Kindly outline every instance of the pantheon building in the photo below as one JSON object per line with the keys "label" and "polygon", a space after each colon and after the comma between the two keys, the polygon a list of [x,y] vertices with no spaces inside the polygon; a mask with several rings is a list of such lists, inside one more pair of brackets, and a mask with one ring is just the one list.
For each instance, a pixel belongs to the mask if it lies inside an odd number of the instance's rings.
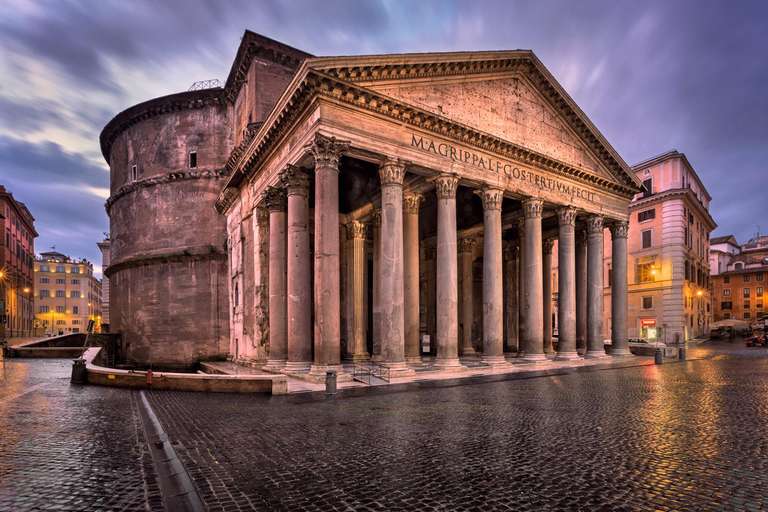
{"label": "pantheon building", "polygon": [[[345,361],[378,361],[394,376],[411,374],[416,366],[428,364],[436,370],[462,371],[468,356],[489,366],[526,362],[627,356],[627,261],[628,205],[642,185],[624,161],[530,50],[316,57],[247,30],[225,84],[154,99],[122,111],[103,130],[100,143],[111,170],[111,195],[106,205],[110,220],[111,332],[121,332],[129,361],[171,366],[220,357],[272,371],[321,377]],[[603,323],[604,246],[609,243],[613,254],[610,332]],[[553,317],[551,266],[556,239],[558,306]],[[613,340],[609,356],[603,340]],[[553,341],[552,322],[559,327]]]}

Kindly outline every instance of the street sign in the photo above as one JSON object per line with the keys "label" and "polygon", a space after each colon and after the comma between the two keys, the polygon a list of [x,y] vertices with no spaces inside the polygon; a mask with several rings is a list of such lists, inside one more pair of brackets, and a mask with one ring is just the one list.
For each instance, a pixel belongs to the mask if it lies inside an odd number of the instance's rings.
{"label": "street sign", "polygon": [[649,327],[647,330],[647,338],[652,340],[657,338],[657,329],[654,327]]}

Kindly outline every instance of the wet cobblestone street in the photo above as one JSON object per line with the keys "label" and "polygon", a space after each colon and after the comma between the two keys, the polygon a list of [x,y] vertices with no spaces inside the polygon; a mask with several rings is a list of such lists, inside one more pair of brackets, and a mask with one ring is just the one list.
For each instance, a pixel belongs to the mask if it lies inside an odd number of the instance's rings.
{"label": "wet cobblestone street", "polygon": [[[655,366],[603,370],[547,377],[347,398],[300,395],[274,397],[154,391],[146,395],[209,510],[768,510],[766,465],[768,448],[768,349],[745,349],[742,344],[711,343],[689,350],[689,355],[707,359]],[[144,510],[148,499],[156,510],[160,505],[156,481],[138,415],[138,392],[91,387],[69,387],[69,361],[11,361],[4,362],[4,384],[0,391],[0,510],[34,510],[49,505],[52,510]]]}

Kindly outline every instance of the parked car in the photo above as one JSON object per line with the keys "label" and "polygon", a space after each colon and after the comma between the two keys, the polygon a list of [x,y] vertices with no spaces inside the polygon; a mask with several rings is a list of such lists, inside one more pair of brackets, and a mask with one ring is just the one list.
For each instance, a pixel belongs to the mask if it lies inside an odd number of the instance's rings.
{"label": "parked car", "polygon": [[752,336],[748,338],[747,338],[745,343],[747,347],[759,347],[766,346],[766,339],[759,336]]}
{"label": "parked car", "polygon": [[652,342],[646,338],[629,338],[629,343],[648,344]]}
{"label": "parked car", "polygon": [[752,323],[750,326],[753,332],[754,331],[763,331],[763,325],[761,324],[756,323]]}

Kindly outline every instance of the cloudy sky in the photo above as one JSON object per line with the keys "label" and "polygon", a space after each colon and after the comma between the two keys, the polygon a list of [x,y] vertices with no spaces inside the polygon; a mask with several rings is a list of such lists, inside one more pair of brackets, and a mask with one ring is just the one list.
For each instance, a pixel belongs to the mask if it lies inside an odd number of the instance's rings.
{"label": "cloudy sky", "polygon": [[36,241],[37,253],[53,247],[64,253],[101,262],[96,243],[109,228],[103,205],[109,193],[108,168],[99,151],[98,136],[104,125],[121,110],[150,98],[186,90],[194,81],[226,77],[245,28],[319,55],[531,48],[630,165],[674,148],[685,153],[713,197],[711,212],[719,226],[715,235],[733,234],[743,243],[760,227],[768,233],[768,166],[768,2],[760,1],[542,1],[372,1],[142,0],[120,1],[98,0],[0,0],[0,182],[32,210],[40,236]]}

